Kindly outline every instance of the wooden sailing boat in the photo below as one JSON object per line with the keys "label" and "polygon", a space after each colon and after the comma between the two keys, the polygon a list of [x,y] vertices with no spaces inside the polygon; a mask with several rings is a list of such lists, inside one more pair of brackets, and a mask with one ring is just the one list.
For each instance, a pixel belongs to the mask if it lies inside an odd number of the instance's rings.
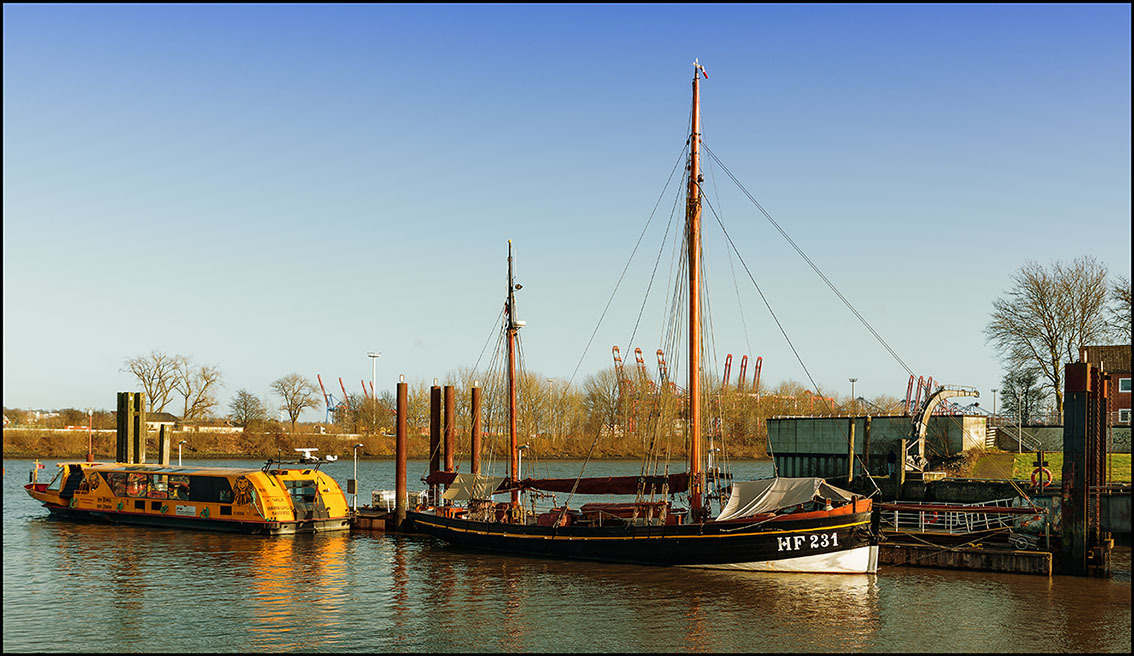
{"label": "wooden sailing boat", "polygon": [[[507,353],[510,463],[508,480],[434,471],[426,481],[432,485],[448,485],[447,500],[469,499],[466,508],[437,501],[406,513],[418,530],[458,545],[510,553],[643,564],[774,571],[852,573],[873,573],[877,566],[877,541],[871,529],[871,500],[834,487],[819,478],[774,478],[733,483],[730,497],[716,516],[711,518],[707,502],[701,419],[701,364],[700,274],[701,270],[700,125],[699,77],[705,70],[695,62],[686,221],[689,273],[688,287],[689,317],[687,413],[689,435],[688,472],[682,474],[571,479],[515,480],[518,467],[516,421],[516,338],[522,323],[516,320],[511,246],[509,242],[507,298],[504,325]],[[631,503],[588,503],[577,509],[561,507],[542,513],[526,513],[518,498],[524,488],[589,494],[637,494],[639,499]],[[642,492],[668,494],[688,492],[689,509],[674,508],[669,501],[641,501]],[[492,493],[510,492],[509,502],[492,503]]]}

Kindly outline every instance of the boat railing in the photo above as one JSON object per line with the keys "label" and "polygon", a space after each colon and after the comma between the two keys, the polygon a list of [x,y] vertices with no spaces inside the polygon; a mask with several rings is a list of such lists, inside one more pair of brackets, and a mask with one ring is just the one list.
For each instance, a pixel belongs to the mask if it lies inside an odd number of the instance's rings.
{"label": "boat railing", "polygon": [[[960,535],[1003,529],[1013,529],[1018,521],[1011,515],[1019,513],[1019,508],[1013,508],[1014,497],[970,504],[950,502],[901,502],[891,505],[901,505],[902,509],[883,509],[879,515],[881,527],[885,530],[904,532],[927,532]],[[973,510],[974,508],[1002,507],[1009,510],[1004,512]],[[956,510],[943,510],[942,507],[956,508]],[[917,506],[930,506],[924,509],[914,508]]]}

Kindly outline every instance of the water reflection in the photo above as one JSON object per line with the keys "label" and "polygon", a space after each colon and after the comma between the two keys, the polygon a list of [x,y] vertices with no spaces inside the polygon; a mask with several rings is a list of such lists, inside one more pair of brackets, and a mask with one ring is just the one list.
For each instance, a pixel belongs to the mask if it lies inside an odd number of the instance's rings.
{"label": "water reflection", "polygon": [[138,651],[212,652],[377,651],[444,652],[588,651],[593,652],[769,651],[1128,652],[1130,644],[1130,550],[1115,553],[1113,580],[961,572],[912,568],[887,568],[875,576],[776,574],[652,567],[515,557],[458,550],[428,538],[363,534],[302,536],[274,538],[54,521],[12,481],[5,479],[3,647],[5,651],[103,652]]}

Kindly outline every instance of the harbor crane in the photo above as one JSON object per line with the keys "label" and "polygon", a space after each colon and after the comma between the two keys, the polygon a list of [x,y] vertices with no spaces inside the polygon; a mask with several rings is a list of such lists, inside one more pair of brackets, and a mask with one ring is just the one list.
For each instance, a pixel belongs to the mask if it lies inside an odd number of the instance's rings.
{"label": "harbor crane", "polygon": [[910,431],[910,441],[904,460],[906,471],[923,471],[928,462],[925,456],[925,438],[930,417],[941,403],[950,397],[979,397],[979,392],[975,387],[939,385],[931,394],[927,388],[927,398],[914,414]]}

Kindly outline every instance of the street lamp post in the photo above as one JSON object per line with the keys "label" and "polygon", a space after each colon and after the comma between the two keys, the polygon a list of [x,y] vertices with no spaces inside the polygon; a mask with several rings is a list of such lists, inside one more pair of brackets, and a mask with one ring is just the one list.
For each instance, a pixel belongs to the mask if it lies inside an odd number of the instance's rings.
{"label": "street lamp post", "polygon": [[857,402],[855,398],[854,387],[855,383],[858,379],[853,377],[849,379],[851,386],[852,408],[857,406]]}
{"label": "street lamp post", "polygon": [[88,416],[88,447],[87,462],[93,462],[93,409],[87,408]]}
{"label": "street lamp post", "polygon": [[370,352],[366,355],[372,359],[372,394],[377,400],[376,375],[376,364],[377,358],[381,357],[382,353],[380,352]]}
{"label": "street lamp post", "polygon": [[558,416],[559,410],[557,401],[555,395],[555,379],[551,377],[544,379],[549,383],[549,388],[551,403],[553,407],[552,412],[551,424],[552,442],[554,443],[556,439],[558,427]]}
{"label": "street lamp post", "polygon": [[998,390],[996,388],[992,388],[991,391],[993,395],[993,408],[992,415],[993,423],[995,423],[996,417],[996,395]]}
{"label": "street lamp post", "polygon": [[354,458],[354,471],[353,478],[351,482],[352,496],[352,507],[355,512],[357,512],[357,488],[358,484],[357,479],[357,469],[358,449],[364,447],[364,444],[359,443],[354,445],[353,444]]}
{"label": "street lamp post", "polygon": [[186,444],[188,440],[181,440],[178,444],[178,466],[180,467],[182,464],[182,445]]}

